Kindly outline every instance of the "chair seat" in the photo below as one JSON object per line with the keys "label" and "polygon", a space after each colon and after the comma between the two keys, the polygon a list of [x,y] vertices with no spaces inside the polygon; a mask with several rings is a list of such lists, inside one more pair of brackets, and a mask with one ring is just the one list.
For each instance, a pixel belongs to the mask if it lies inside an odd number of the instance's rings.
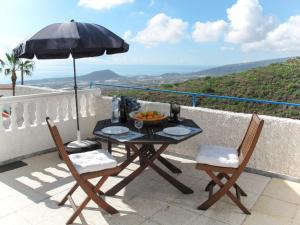
{"label": "chair seat", "polygon": [[225,167],[235,168],[239,167],[240,162],[237,149],[235,148],[226,147],[213,145],[201,145],[198,150],[198,155],[197,153],[196,160],[197,162],[202,164],[206,164],[214,166]]}
{"label": "chair seat", "polygon": [[69,155],[71,161],[78,172],[80,174],[91,172],[99,171],[116,167],[117,166],[117,162],[113,156],[106,151],[108,150],[101,149],[97,149],[97,150]]}

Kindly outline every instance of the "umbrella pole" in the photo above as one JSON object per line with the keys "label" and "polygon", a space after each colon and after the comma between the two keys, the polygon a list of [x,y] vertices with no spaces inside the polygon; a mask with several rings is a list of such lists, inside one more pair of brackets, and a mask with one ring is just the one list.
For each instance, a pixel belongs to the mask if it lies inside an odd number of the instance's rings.
{"label": "umbrella pole", "polygon": [[69,148],[68,151],[70,153],[74,153],[82,151],[84,151],[87,149],[91,150],[96,149],[100,148],[99,147],[95,141],[87,140],[83,140],[82,142],[81,138],[79,122],[79,112],[78,101],[78,97],[77,88],[78,90],[77,84],[76,67],[75,58],[73,58],[73,62],[74,78],[74,82],[75,100],[76,111],[77,127],[77,140],[69,143],[67,146]]}
{"label": "umbrella pole", "polygon": [[77,141],[81,141],[80,129],[79,120],[79,116],[78,101],[78,97],[77,88],[78,90],[77,84],[76,67],[75,58],[73,58],[73,63],[74,79],[74,83],[75,99],[76,112],[77,126]]}

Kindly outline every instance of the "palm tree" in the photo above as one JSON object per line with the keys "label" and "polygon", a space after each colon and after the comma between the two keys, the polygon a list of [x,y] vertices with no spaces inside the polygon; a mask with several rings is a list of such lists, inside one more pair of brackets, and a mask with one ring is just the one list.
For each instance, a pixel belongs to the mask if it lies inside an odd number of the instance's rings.
{"label": "palm tree", "polygon": [[20,60],[13,54],[15,53],[8,54],[10,53],[6,53],[6,60],[4,72],[5,75],[11,75],[12,86],[13,90],[13,96],[15,96],[15,89],[17,77],[16,72],[19,68],[19,66]]}
{"label": "palm tree", "polygon": [[20,59],[19,65],[19,69],[21,72],[21,85],[24,85],[24,75],[30,76],[31,75],[34,68],[34,62],[30,60],[22,61]]}
{"label": "palm tree", "polygon": [[5,65],[4,61],[0,59],[0,74],[2,71],[2,69]]}

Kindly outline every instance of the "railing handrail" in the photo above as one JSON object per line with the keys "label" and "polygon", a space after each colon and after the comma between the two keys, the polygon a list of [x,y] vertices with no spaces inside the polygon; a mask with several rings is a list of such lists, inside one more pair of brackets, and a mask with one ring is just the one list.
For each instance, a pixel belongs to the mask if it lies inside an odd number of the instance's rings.
{"label": "railing handrail", "polygon": [[[74,93],[74,91],[62,91],[58,90],[57,92],[44,93],[38,94],[30,94],[17,96],[13,96],[1,97],[0,100],[0,104],[11,103],[16,103],[22,101],[32,101],[36,99],[43,98],[59,96],[73,95]],[[95,92],[95,90],[87,89],[83,90],[79,90],[78,92],[79,94],[84,93]]]}
{"label": "railing handrail", "polygon": [[294,103],[278,101],[266,100],[251,98],[238,97],[218,95],[213,94],[201,93],[190,92],[182,91],[178,91],[162,89],[154,88],[142,87],[138,86],[120,85],[113,84],[97,83],[91,82],[90,85],[90,89],[94,86],[102,86],[120,88],[130,89],[137,90],[149,91],[153,92],[168,93],[184,95],[188,95],[192,97],[192,105],[196,107],[196,98],[199,97],[206,97],[220,99],[224,99],[236,101],[247,102],[251,102],[263,104],[283,105],[290,106],[300,107],[300,103]]}

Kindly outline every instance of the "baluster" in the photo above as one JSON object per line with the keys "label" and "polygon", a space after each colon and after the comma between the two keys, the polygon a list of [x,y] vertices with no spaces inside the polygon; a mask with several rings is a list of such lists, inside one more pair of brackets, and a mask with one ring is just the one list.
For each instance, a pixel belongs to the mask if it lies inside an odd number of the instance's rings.
{"label": "baluster", "polygon": [[29,104],[28,102],[24,102],[23,106],[24,108],[23,117],[24,121],[23,122],[22,127],[26,128],[30,126],[29,115],[29,113],[28,108]]}
{"label": "baluster", "polygon": [[65,118],[64,116],[64,112],[63,107],[64,97],[60,97],[58,100],[58,113],[59,121],[62,122],[63,122]]}
{"label": "baluster", "polygon": [[49,109],[49,102],[46,98],[45,101],[45,116],[47,117],[51,117]]}
{"label": "baluster", "polygon": [[2,114],[3,110],[3,106],[1,104],[0,106],[0,114],[1,112],[0,117],[0,132],[5,130],[3,123],[3,118]]}
{"label": "baluster", "polygon": [[17,120],[17,116],[16,109],[17,105],[16,103],[12,103],[11,105],[11,109],[10,122],[10,130],[14,130],[18,128]]}
{"label": "baluster", "polygon": [[54,117],[54,122],[59,122],[59,101],[57,97],[54,98],[54,97],[51,99],[53,102],[52,106],[56,108],[54,108],[54,112],[53,119]]}
{"label": "baluster", "polygon": [[90,94],[89,97],[89,108],[90,116],[95,116],[95,98],[94,94]]}
{"label": "baluster", "polygon": [[37,126],[41,125],[42,121],[42,117],[41,113],[42,115],[41,108],[41,101],[36,101],[36,115],[35,113],[36,117],[36,121],[35,122],[36,126]]}
{"label": "baluster", "polygon": [[85,107],[86,105],[85,110],[85,116],[88,117],[90,116],[90,94],[86,93],[88,94],[85,94],[85,98],[86,102]]}
{"label": "baluster", "polygon": [[81,110],[82,103],[81,105],[82,99],[82,95],[78,93],[78,110],[79,118],[83,116],[82,113],[82,108]]}
{"label": "baluster", "polygon": [[70,94],[67,98],[67,108],[68,118],[69,120],[73,120],[73,116],[72,105],[72,100],[73,96],[71,95]]}

